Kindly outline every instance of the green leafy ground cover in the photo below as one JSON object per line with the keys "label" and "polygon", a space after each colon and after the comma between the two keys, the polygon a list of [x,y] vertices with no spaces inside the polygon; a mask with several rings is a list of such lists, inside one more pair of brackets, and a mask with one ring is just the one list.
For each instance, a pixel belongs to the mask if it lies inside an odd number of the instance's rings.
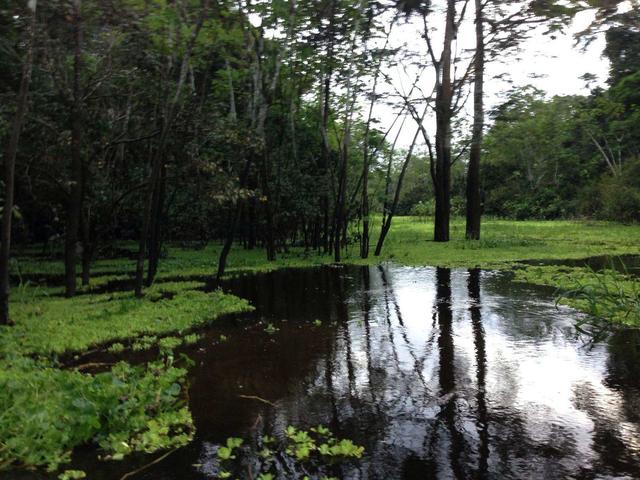
{"label": "green leafy ground cover", "polygon": [[[63,273],[62,260],[34,256],[28,248],[14,263],[14,277],[24,280],[12,290],[11,305],[14,327],[0,327],[0,468],[43,467],[54,470],[69,459],[73,447],[90,442],[98,445],[106,458],[119,458],[132,451],[152,451],[188,443],[193,431],[191,418],[183,402],[186,370],[173,365],[169,352],[184,341],[190,330],[206,324],[223,314],[250,309],[246,301],[219,291],[206,294],[201,288],[215,270],[220,245],[213,243],[200,251],[169,246],[166,258],[162,258],[156,283],[146,291],[145,299],[136,299],[130,291],[103,292],[110,282],[123,282],[131,278],[135,262],[129,258],[101,259],[94,262],[91,286],[81,288],[83,294],[71,299],[62,298],[59,282]],[[456,218],[452,225],[452,241],[446,244],[432,242],[432,223],[412,217],[396,218],[381,257],[361,260],[354,245],[346,252],[345,263],[375,263],[388,260],[410,265],[432,265],[458,267],[506,268],[518,260],[579,258],[605,254],[640,254],[640,227],[601,222],[484,220],[482,241],[464,241],[464,221]],[[135,368],[122,362],[109,371],[94,375],[60,367],[58,359],[62,354],[79,353],[102,346],[114,354],[157,346],[163,360]],[[297,248],[279,255],[278,262],[267,262],[261,249],[250,251],[234,248],[229,258],[228,274],[271,270],[276,268],[313,266],[332,262],[332,258]],[[598,304],[576,294],[566,301],[577,308],[628,323],[633,316],[614,302]],[[534,267],[518,271],[518,280],[563,287],[566,278],[580,278],[577,271],[538,274]]]}
{"label": "green leafy ground cover", "polygon": [[[192,437],[194,429],[190,413],[184,402],[186,368],[173,365],[172,349],[198,339],[187,331],[210,322],[223,314],[251,309],[245,300],[217,291],[205,293],[198,282],[169,282],[150,287],[144,299],[136,299],[131,292],[84,294],[68,300],[61,296],[61,288],[27,286],[15,289],[11,304],[15,326],[0,328],[0,469],[20,467],[43,467],[53,472],[70,459],[73,448],[88,443],[97,444],[104,458],[117,460],[134,451],[150,452],[185,445]],[[161,357],[158,361],[134,367],[122,361],[106,372],[91,374],[61,367],[57,358],[63,354],[79,353],[114,341],[133,342],[133,348],[140,343],[145,349],[158,344]],[[111,344],[111,351],[126,350],[121,342]],[[179,335],[161,337],[169,333]]]}

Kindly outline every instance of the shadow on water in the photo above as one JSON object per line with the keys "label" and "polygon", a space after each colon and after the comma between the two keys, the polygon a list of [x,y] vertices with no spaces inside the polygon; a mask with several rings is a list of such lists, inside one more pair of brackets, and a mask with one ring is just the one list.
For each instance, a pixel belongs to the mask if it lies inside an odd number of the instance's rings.
{"label": "shadow on water", "polygon": [[[391,266],[324,268],[279,271],[229,280],[223,288],[251,300],[257,311],[223,320],[205,332],[203,340],[186,352],[196,361],[191,374],[190,403],[198,433],[194,442],[138,475],[134,479],[215,479],[215,447],[230,436],[250,437],[265,434],[280,436],[288,424],[305,429],[320,424],[331,426],[337,436],[350,438],[367,448],[363,461],[341,465],[338,477],[348,479],[489,479],[640,478],[640,332],[631,330],[614,332],[606,341],[588,343],[573,327],[580,314],[556,304],[538,290],[511,282],[506,275],[492,272]],[[79,451],[74,467],[85,469],[93,480],[119,479],[123,474],[149,462],[149,457],[131,458],[122,463],[93,463],[92,456]]]}

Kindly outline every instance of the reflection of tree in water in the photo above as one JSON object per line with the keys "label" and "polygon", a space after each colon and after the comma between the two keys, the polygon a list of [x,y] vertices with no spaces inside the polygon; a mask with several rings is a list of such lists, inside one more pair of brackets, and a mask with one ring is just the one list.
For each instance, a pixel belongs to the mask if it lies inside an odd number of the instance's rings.
{"label": "reflection of tree in water", "polygon": [[[295,371],[306,373],[281,385],[276,408],[264,413],[266,430],[289,423],[307,427],[320,423],[328,425],[340,436],[350,438],[366,447],[367,455],[360,466],[342,467],[342,479],[434,478],[521,478],[526,471],[530,478],[562,478],[569,475],[590,477],[596,471],[639,469],[630,456],[615,463],[615,445],[608,437],[616,431],[616,413],[609,423],[603,421],[602,400],[579,408],[595,419],[594,448],[602,453],[598,466],[581,460],[585,438],[590,441],[589,432],[582,433],[583,426],[567,424],[545,417],[543,401],[538,409],[535,398],[525,398],[526,403],[516,404],[524,382],[519,365],[510,357],[497,357],[494,342],[525,340],[525,346],[546,341],[547,328],[535,333],[525,322],[516,329],[508,324],[524,310],[528,324],[545,315],[549,325],[551,307],[546,304],[533,308],[535,297],[513,295],[514,302],[527,302],[509,307],[509,296],[495,289],[495,277],[489,276],[489,288],[479,271],[455,272],[445,269],[423,269],[414,274],[382,267],[355,269],[324,269],[308,277],[302,274],[295,280],[304,286],[304,293],[290,293],[276,301],[263,291],[256,292],[263,302],[293,321],[321,319],[324,326],[311,331],[321,353],[304,360],[312,366]],[[639,362],[629,363],[628,345],[612,346],[608,383],[621,383],[620,391],[626,392]],[[294,341],[314,342],[302,334],[308,327],[299,326]],[[517,342],[500,345],[505,354],[519,347]],[[638,395],[632,393],[626,406],[629,411]],[[285,288],[284,284],[273,282],[264,288]],[[501,395],[503,386],[510,385],[510,396]],[[291,339],[283,338],[278,346],[284,349]]]}
{"label": "reflection of tree in water", "polygon": [[607,392],[598,391],[588,384],[577,385],[574,394],[574,403],[577,408],[585,412],[593,423],[593,448],[597,453],[599,458],[594,461],[595,467],[603,469],[612,466],[619,472],[624,472],[631,476],[637,474],[640,461],[640,330],[623,329],[613,333],[608,340],[608,350],[609,354],[607,365],[606,386],[618,394],[611,398],[602,398]]}
{"label": "reflection of tree in water", "polygon": [[484,327],[482,323],[480,291],[480,272],[477,268],[468,271],[468,286],[469,310],[473,327],[474,346],[476,355],[476,373],[477,391],[476,395],[477,407],[477,423],[479,443],[479,455],[477,475],[477,479],[483,479],[487,477],[488,469],[489,445],[489,434],[488,415],[486,397],[486,381],[487,365],[485,335]]}

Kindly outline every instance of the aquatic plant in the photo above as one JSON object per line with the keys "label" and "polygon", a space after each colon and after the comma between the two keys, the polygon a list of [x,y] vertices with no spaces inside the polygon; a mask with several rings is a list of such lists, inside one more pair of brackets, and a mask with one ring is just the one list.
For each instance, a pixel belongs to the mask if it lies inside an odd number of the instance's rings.
{"label": "aquatic plant", "polygon": [[284,440],[279,442],[269,435],[264,435],[254,444],[244,444],[243,439],[232,437],[227,439],[225,445],[219,446],[217,451],[218,469],[217,474],[218,478],[228,478],[240,476],[262,479],[291,478],[327,480],[334,478],[326,473],[336,464],[351,459],[360,459],[364,452],[364,447],[357,445],[350,439],[339,439],[326,427],[322,425],[306,430],[288,426],[283,433]]}
{"label": "aquatic plant", "polygon": [[90,375],[71,370],[60,370],[40,361],[26,358],[15,358],[0,371],[0,430],[3,446],[0,450],[0,469],[12,465],[35,467],[40,466],[54,472],[60,464],[68,462],[73,448],[84,443],[93,443],[99,446],[105,458],[117,460],[134,451],[150,452],[183,445],[192,439],[193,427],[191,416],[180,395],[185,382],[186,370],[157,361],[137,368],[122,361],[106,372]]}
{"label": "aquatic plant", "polygon": [[574,285],[569,288],[561,289],[557,301],[565,301],[593,316],[631,325],[640,325],[640,281],[630,276],[625,270],[623,274],[610,267],[598,272],[588,268],[585,276],[577,276],[573,279]]}
{"label": "aquatic plant", "polygon": [[278,327],[277,327],[272,323],[268,323],[264,329],[264,331],[268,334],[274,334],[280,330]]}

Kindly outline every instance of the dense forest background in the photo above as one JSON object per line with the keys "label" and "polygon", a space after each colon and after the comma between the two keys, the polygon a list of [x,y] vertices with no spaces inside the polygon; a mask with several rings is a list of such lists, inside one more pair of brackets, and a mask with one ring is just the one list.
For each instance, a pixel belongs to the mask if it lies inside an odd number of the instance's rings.
{"label": "dense forest background", "polygon": [[[43,243],[43,253],[64,252],[68,295],[75,292],[76,267],[82,270],[82,281],[89,283],[91,260],[116,248],[115,240],[139,241],[136,290],[140,294],[146,265],[147,284],[153,280],[164,242],[168,239],[197,245],[216,239],[224,241],[218,272],[223,273],[225,259],[234,240],[249,249],[263,246],[270,261],[293,245],[334,255],[337,262],[346,243],[359,243],[362,257],[369,255],[369,224],[388,232],[392,215],[435,216],[435,240],[447,241],[449,214],[478,218],[476,227],[467,225],[467,238],[479,238],[479,214],[519,219],[594,218],[631,222],[640,220],[640,112],[640,15],[637,8],[618,9],[618,4],[558,5],[548,2],[384,2],[334,0],[257,2],[133,0],[62,0],[23,4],[5,0],[0,6],[0,138],[7,139],[3,155],[5,166],[15,156],[15,175],[6,167],[5,182],[14,177],[12,233],[14,245]],[[482,94],[484,64],[517,49],[532,25],[561,30],[576,12],[590,8],[598,11],[592,30],[577,40],[585,44],[595,30],[606,30],[606,56],[611,63],[607,86],[595,88],[589,96],[549,97],[532,87],[514,88],[501,106],[484,113]],[[430,56],[412,62],[437,72],[433,94],[382,93],[386,66],[399,62],[402,52],[388,46],[394,25],[418,18],[425,23],[421,41],[426,40]],[[416,133],[412,146],[400,145],[371,112],[380,101],[395,105],[396,121]],[[455,56],[451,47],[462,22],[475,24],[476,44],[472,52]],[[474,103],[474,121],[461,115],[462,104]],[[434,117],[435,138],[425,127]],[[431,45],[441,35],[441,51]]]}

